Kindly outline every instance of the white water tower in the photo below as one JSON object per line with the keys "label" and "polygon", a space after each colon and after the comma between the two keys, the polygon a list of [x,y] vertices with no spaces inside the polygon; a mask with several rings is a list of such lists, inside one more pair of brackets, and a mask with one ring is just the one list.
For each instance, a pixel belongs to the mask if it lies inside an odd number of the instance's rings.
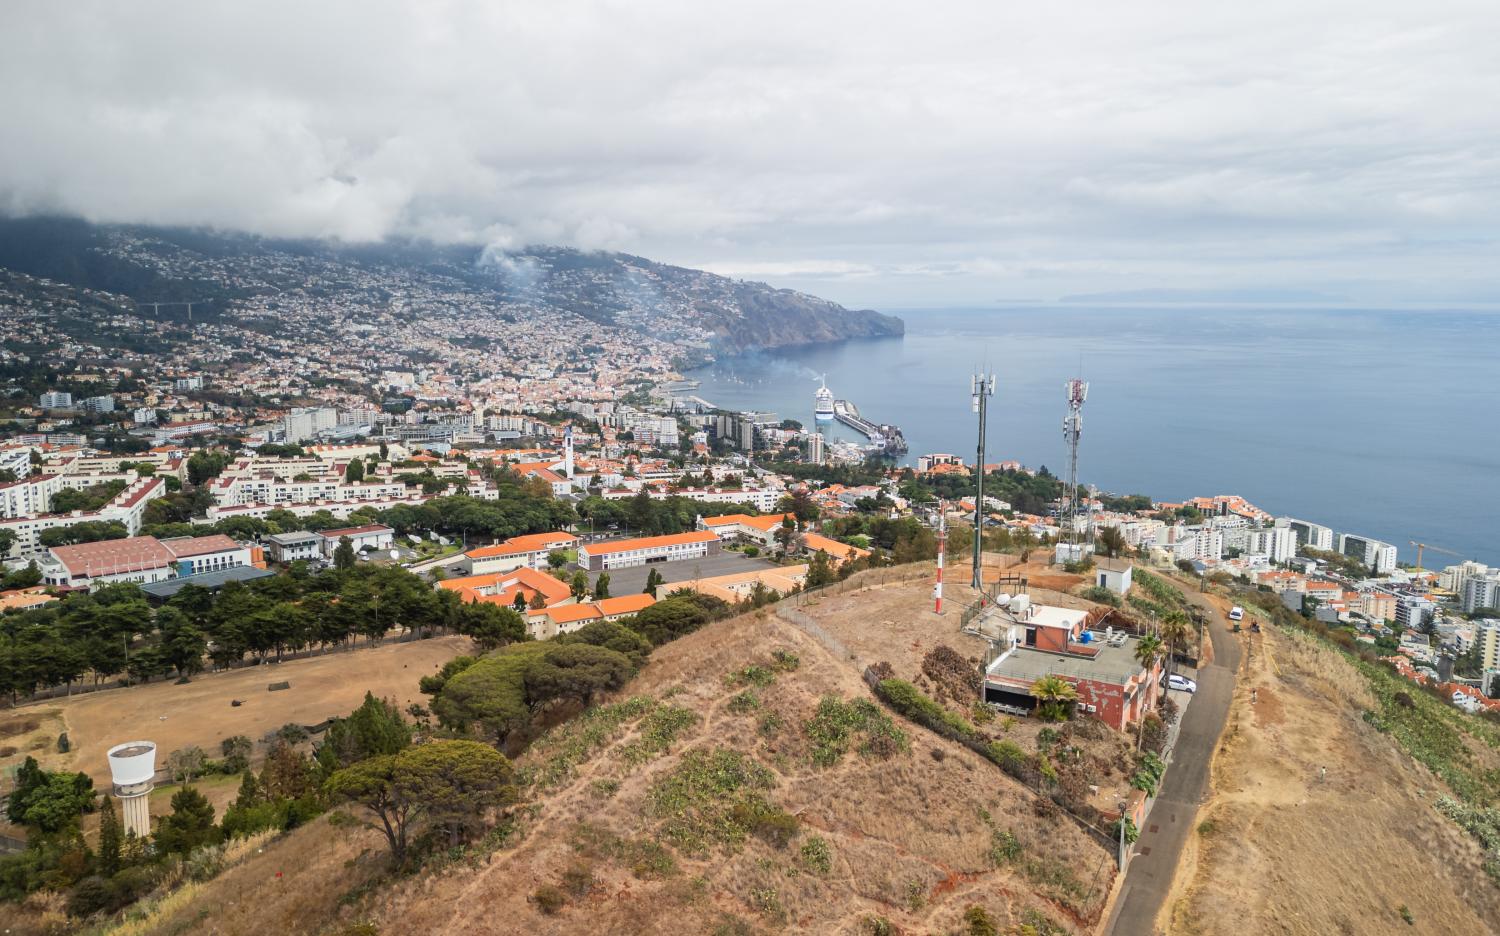
{"label": "white water tower", "polygon": [[111,772],[115,796],[120,800],[123,826],[126,832],[143,838],[150,835],[148,796],[154,787],[156,744],[150,741],[130,741],[111,748],[107,755]]}

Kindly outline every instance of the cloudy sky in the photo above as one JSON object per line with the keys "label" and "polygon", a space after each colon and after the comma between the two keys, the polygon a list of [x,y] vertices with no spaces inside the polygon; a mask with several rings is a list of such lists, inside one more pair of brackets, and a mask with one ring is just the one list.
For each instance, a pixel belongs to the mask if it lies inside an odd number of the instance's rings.
{"label": "cloudy sky", "polygon": [[0,212],[69,212],[98,220],[204,224],[271,234],[366,240],[403,235],[513,247],[537,241],[618,250],[807,289],[847,303],[885,307],[1048,299],[1079,293],[1175,290],[1206,295],[1319,295],[1363,304],[1500,301],[1500,5],[1493,0],[1257,0],[1253,3],[1161,2],[702,2],[261,0],[251,3],[10,0],[0,5]]}

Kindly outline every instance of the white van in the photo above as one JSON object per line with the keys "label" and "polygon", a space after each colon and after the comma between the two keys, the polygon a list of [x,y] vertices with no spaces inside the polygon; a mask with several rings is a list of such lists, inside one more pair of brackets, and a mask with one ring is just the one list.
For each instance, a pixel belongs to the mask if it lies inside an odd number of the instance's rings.
{"label": "white van", "polygon": [[1232,607],[1228,615],[1228,618],[1233,621],[1238,621],[1242,619],[1244,615],[1244,609],[1240,606],[1237,605]]}

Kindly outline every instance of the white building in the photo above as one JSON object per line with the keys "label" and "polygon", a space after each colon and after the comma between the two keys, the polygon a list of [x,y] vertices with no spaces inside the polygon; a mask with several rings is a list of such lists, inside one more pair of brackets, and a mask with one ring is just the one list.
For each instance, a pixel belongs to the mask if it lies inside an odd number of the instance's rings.
{"label": "white building", "polygon": [[1397,601],[1395,620],[1399,627],[1410,630],[1421,630],[1425,624],[1431,622],[1436,612],[1436,605],[1430,600],[1419,596],[1399,595]]}
{"label": "white building", "polygon": [[182,577],[251,565],[251,549],[222,534],[215,534],[201,537],[178,537],[159,541],[173,556],[176,575]]}
{"label": "white building", "polygon": [[1216,561],[1222,557],[1224,548],[1224,532],[1216,529],[1201,529],[1196,531],[1188,531],[1179,537],[1173,545],[1173,558],[1177,561]]}
{"label": "white building", "polygon": [[40,538],[42,531],[89,522],[120,522],[132,538],[141,528],[141,518],[147,503],[166,494],[166,483],[163,477],[148,477],[134,481],[97,511],[91,512],[76,511],[68,514],[46,514],[22,515],[0,520],[0,529],[10,530],[16,536],[11,556],[37,556],[43,552]]}
{"label": "white building", "polygon": [[1483,608],[1493,608],[1500,607],[1500,573],[1489,572],[1483,575],[1470,576],[1464,580],[1462,589],[1459,593],[1462,611],[1467,614]]}
{"label": "white building", "polygon": [[1334,534],[1331,528],[1306,521],[1288,517],[1276,519],[1275,524],[1279,527],[1284,526],[1292,530],[1296,538],[1298,546],[1307,546],[1322,550],[1332,550],[1334,545]]}
{"label": "white building", "polygon": [[162,581],[172,577],[174,564],[173,554],[153,537],[132,537],[52,548],[40,567],[46,584],[61,587],[87,587],[91,589],[118,582],[148,583]]}
{"label": "white building", "polygon": [[1386,574],[1396,569],[1397,551],[1396,546],[1366,537],[1345,533],[1337,536],[1337,551],[1368,566],[1378,575]]}
{"label": "white building", "polygon": [[1490,573],[1490,569],[1487,565],[1471,560],[1467,560],[1459,564],[1446,567],[1439,575],[1438,582],[1438,587],[1456,594],[1462,594],[1465,583],[1469,578],[1482,577]]}
{"label": "white building", "polygon": [[287,442],[298,442],[316,437],[320,433],[335,429],[338,425],[338,415],[336,410],[330,407],[296,408],[282,418],[282,429]]}
{"label": "white building", "polygon": [[73,403],[71,392],[50,391],[40,395],[38,405],[42,410],[72,409]]}
{"label": "white building", "polygon": [[394,540],[394,529],[381,525],[365,526],[322,531],[324,557],[331,560],[342,540],[346,538],[350,541],[356,553],[368,550],[382,550],[391,548]]}
{"label": "white building", "polygon": [[598,571],[663,562],[689,560],[720,553],[720,538],[713,531],[703,530],[678,534],[591,543],[581,546],[578,551],[578,564],[591,571]]}
{"label": "white building", "polygon": [[1250,555],[1264,556],[1272,564],[1284,563],[1295,557],[1297,549],[1297,539],[1295,534],[1289,527],[1273,527],[1264,529],[1247,531],[1245,551]]}
{"label": "white building", "polygon": [[574,549],[578,543],[577,537],[565,532],[558,531],[512,537],[501,543],[469,550],[460,564],[467,574],[476,575],[507,572],[524,566],[541,571],[548,565],[547,559],[553,552]]}
{"label": "white building", "polygon": [[324,540],[319,534],[310,532],[295,532],[269,535],[265,537],[268,552],[272,560],[280,563],[289,564],[296,561],[314,559],[320,557]]}

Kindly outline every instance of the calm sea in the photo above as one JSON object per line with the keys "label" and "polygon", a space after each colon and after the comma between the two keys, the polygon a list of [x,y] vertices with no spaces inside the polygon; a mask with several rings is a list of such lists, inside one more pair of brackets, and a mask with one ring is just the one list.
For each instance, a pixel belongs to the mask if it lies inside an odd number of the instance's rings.
{"label": "calm sea", "polygon": [[[901,311],[908,333],[902,338],[860,340],[729,358],[692,373],[704,398],[723,408],[768,410],[809,423],[818,376],[825,374],[834,396],[852,400],[867,418],[901,425],[910,446],[909,462],[924,452],[955,452],[972,461],[978,435],[968,396],[970,374],[987,367],[999,377],[989,420],[987,461],[1011,459],[1061,472],[1066,464],[1062,432],[1065,380],[1079,374],[1090,382],[1080,457],[1080,477],[1106,491],[1146,494],[1163,501],[1223,493],[1241,494],[1264,509],[1383,539],[1400,547],[1403,561],[1415,561],[1412,539],[1500,565],[1496,480],[1499,476],[1500,313],[1228,309],[1099,309],[1056,307]],[[1458,558],[1428,551],[1423,565],[1438,569]],[[842,426],[834,434],[855,438]]]}

